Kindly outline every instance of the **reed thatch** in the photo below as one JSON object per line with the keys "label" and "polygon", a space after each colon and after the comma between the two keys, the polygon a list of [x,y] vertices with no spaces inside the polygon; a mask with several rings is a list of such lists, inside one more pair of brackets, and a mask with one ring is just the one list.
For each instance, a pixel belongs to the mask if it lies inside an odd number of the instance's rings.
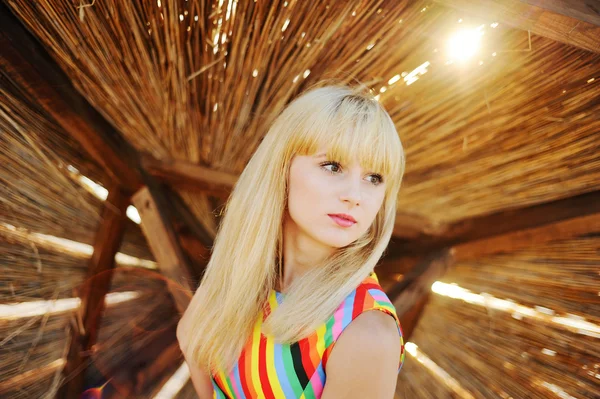
{"label": "reed thatch", "polygon": [[[0,208],[1,222],[37,233],[46,234],[88,244],[91,244],[99,222],[102,202],[80,183],[73,171],[77,170],[84,175],[106,186],[108,185],[106,176],[95,163],[91,161],[73,139],[67,136],[36,102],[8,80],[2,80],[3,84],[0,91],[0,143],[2,162],[0,162]],[[122,252],[146,259],[153,259],[139,227],[130,221],[126,229]]]}
{"label": "reed thatch", "polygon": [[[454,297],[434,293],[411,340],[421,352],[440,367],[474,398],[516,398],[539,397],[591,398],[600,396],[599,372],[600,368],[600,324],[598,319],[600,276],[597,271],[600,260],[600,234],[591,234],[577,239],[556,241],[543,246],[459,264],[440,281],[450,284],[454,283],[474,294],[482,294],[484,306]],[[449,383],[413,359],[410,363],[418,363],[399,377],[398,390],[401,398],[424,397],[454,397],[449,395],[436,396],[440,385],[450,392]],[[502,310],[493,306],[493,298],[508,300],[542,314],[539,318],[528,316],[528,312]],[[573,323],[579,321],[586,321],[595,325],[595,331]],[[422,374],[428,374],[437,383],[423,384]],[[411,396],[410,392],[420,392],[418,396]]]}
{"label": "reed thatch", "polygon": [[[435,221],[452,221],[509,207],[517,207],[598,189],[599,165],[590,158],[599,148],[593,134],[599,130],[598,105],[594,100],[598,82],[586,83],[589,79],[600,75],[600,56],[535,36],[529,41],[527,33],[502,26],[490,28],[490,23],[425,1],[332,2],[218,2],[164,0],[160,7],[153,1],[137,3],[99,2],[80,10],[67,0],[44,4],[12,0],[8,4],[45,44],[87,99],[139,149],[161,158],[183,159],[224,171],[240,173],[273,117],[299,91],[324,77],[337,77],[346,82],[356,78],[377,90],[388,89],[380,97],[394,118],[407,149],[407,173],[400,204],[402,211],[422,215]],[[479,57],[482,65],[446,65],[443,47],[451,29],[457,29],[459,17],[466,24],[487,24],[487,39]],[[412,85],[386,83],[394,76],[412,71],[426,62],[428,72]],[[578,153],[591,162],[579,162]]]}
{"label": "reed thatch", "polygon": [[[10,9],[39,40],[84,97],[137,150],[163,160],[182,160],[235,175],[241,172],[275,116],[298,92],[327,77],[346,83],[358,80],[370,86],[394,119],[407,153],[407,171],[399,199],[398,214],[436,225],[600,190],[600,55],[458,11],[427,0],[261,1],[217,0],[148,0],[131,2],[112,0],[3,0]],[[82,175],[107,188],[111,183],[107,175],[34,99],[0,71],[0,304],[74,298],[87,273],[89,254],[66,251],[39,237],[41,233],[92,245],[101,217],[102,201],[80,182]],[[573,327],[515,315],[433,293],[412,340],[428,358],[408,355],[398,382],[397,398],[498,398],[557,397],[590,398],[600,396],[598,337],[578,333]],[[483,292],[534,309],[581,317],[600,325],[599,235],[589,235],[456,265],[441,282],[454,283],[476,294]],[[128,389],[151,360],[141,354],[150,347],[154,358],[175,341],[173,327],[178,317],[161,277],[145,269],[127,269],[121,266],[115,272],[110,293],[136,292],[137,297],[109,306],[103,316],[96,349],[86,373],[87,387],[98,386],[111,377],[110,396]],[[61,373],[69,343],[68,326],[78,322],[76,311],[12,319],[0,317],[0,396],[12,398],[51,397],[65,380]],[[483,27],[485,41],[478,57],[468,63],[449,62],[443,49],[449,34],[461,26]],[[217,232],[219,199],[173,186],[210,236]],[[154,259],[138,226],[129,220],[120,252],[142,259]],[[140,392],[126,397],[151,397],[178,366],[176,361]],[[196,397],[189,381],[176,397]]]}
{"label": "reed thatch", "polygon": [[[72,306],[65,310],[56,310],[39,313],[26,317],[1,315],[0,321],[0,396],[20,398],[43,397],[34,393],[37,389],[52,397],[62,380],[61,373],[63,364],[56,364],[60,360],[64,362],[65,351],[69,342],[68,326],[77,322],[76,312]],[[2,284],[0,295],[3,305],[43,300],[53,301],[77,297],[80,288],[86,276],[89,255],[65,252],[49,243],[35,242],[30,235],[18,230],[0,228],[0,241]],[[108,358],[115,363],[121,359],[113,349],[139,351],[134,345],[139,345],[150,332],[150,328],[159,329],[163,323],[172,323],[177,316],[165,287],[164,280],[154,270],[118,267],[112,280],[111,293],[125,292],[137,294],[135,298],[115,305],[110,304],[104,316],[98,344],[98,359]],[[14,379],[30,372],[40,373],[47,376],[42,379],[36,379],[34,385],[22,386],[11,383]],[[133,335],[140,340],[134,344],[121,338]],[[175,338],[173,332],[170,336],[171,343]],[[94,363],[100,365],[105,363],[99,360]]]}

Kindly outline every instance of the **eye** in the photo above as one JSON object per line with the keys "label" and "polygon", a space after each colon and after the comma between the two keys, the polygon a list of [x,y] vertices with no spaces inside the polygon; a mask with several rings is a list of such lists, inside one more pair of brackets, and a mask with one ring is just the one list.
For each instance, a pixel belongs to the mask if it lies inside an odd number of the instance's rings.
{"label": "eye", "polygon": [[376,186],[382,183],[383,183],[383,178],[381,175],[377,174],[372,174],[368,176],[371,177],[376,178],[373,180],[371,180],[371,184],[372,183]]}
{"label": "eye", "polygon": [[[326,161],[328,162],[320,163],[321,167],[332,174],[334,174],[340,171],[341,170],[341,166],[338,162],[332,161]],[[331,169],[327,168],[330,167],[331,167]]]}

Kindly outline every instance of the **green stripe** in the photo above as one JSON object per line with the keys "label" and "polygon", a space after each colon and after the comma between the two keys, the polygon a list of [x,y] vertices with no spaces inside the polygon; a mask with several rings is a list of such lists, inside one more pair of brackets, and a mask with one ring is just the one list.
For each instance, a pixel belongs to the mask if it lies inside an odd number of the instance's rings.
{"label": "green stripe", "polygon": [[302,393],[302,388],[294,368],[293,361],[290,349],[290,345],[286,344],[282,344],[282,354],[285,371],[289,382],[294,392],[296,397],[300,397]]}
{"label": "green stripe", "polygon": [[235,398],[235,390],[233,388],[232,383],[229,377],[227,377],[226,376],[225,381],[228,387],[229,391],[229,393],[230,391]]}
{"label": "green stripe", "polygon": [[324,343],[325,351],[333,342],[333,326],[335,322],[335,317],[332,315],[328,320],[326,323],[326,331],[323,338],[325,342]]}
{"label": "green stripe", "polygon": [[[309,382],[304,392],[304,398],[307,399],[316,399],[315,393],[311,383]],[[317,372],[316,369],[314,374],[318,373]],[[314,376],[315,375],[311,376],[314,377]]]}

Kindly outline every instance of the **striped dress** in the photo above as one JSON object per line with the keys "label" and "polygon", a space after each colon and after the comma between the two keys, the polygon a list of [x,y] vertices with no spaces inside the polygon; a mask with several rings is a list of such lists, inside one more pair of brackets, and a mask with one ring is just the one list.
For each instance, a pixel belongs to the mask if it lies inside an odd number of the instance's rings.
{"label": "striped dress", "polygon": [[331,317],[309,336],[293,344],[276,344],[270,336],[262,334],[261,327],[267,315],[281,303],[285,295],[273,290],[270,295],[265,309],[257,319],[253,332],[232,371],[228,375],[215,369],[211,375],[214,392],[213,399],[230,398],[305,399],[320,399],[326,380],[325,372],[327,360],[336,341],[342,332],[357,316],[366,311],[377,310],[387,313],[395,319],[398,329],[401,348],[398,373],[403,365],[405,355],[402,329],[394,307],[380,286],[375,273],[371,273],[342,303]]}

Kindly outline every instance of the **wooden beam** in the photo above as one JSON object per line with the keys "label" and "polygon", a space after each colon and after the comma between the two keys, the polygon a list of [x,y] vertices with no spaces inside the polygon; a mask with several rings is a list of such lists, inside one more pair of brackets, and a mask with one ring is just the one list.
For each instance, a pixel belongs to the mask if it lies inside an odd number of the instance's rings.
{"label": "wooden beam", "polygon": [[436,280],[442,276],[454,261],[453,251],[446,249],[431,254],[418,264],[399,282],[386,293],[395,306],[399,316],[406,312],[425,294],[431,290],[431,286]]}
{"label": "wooden beam", "polygon": [[580,21],[586,22],[600,27],[600,1],[596,0],[520,0],[524,3],[551,11],[551,12],[570,17]]}
{"label": "wooden beam", "polygon": [[431,285],[437,280],[442,277],[449,268],[454,262],[454,252],[446,249],[432,254],[427,257],[420,262],[409,272],[404,277],[400,282],[387,291],[388,296],[396,308],[397,314],[400,319],[406,341],[415,328],[421,313],[427,302],[431,289]]}
{"label": "wooden beam", "polygon": [[544,244],[551,241],[568,239],[593,232],[600,232],[600,213],[592,215],[584,216],[534,228],[513,232],[498,236],[457,245],[453,248],[455,252],[455,257],[457,261],[469,260],[500,253],[508,252],[512,252],[520,249]]}
{"label": "wooden beam", "polygon": [[181,247],[171,223],[172,218],[167,213],[168,205],[162,188],[149,180],[149,185],[143,188],[131,198],[140,215],[141,219],[141,226],[149,244],[152,252],[162,273],[167,279],[167,285],[174,299],[180,313],[184,312],[196,287],[192,274],[188,259]]}
{"label": "wooden beam", "polygon": [[140,333],[134,333],[131,338],[131,355],[115,366],[113,370],[102,373],[111,377],[105,393],[102,397],[108,399],[119,399],[133,397],[140,397],[136,393],[136,382],[138,374],[144,374],[146,369],[150,368],[156,360],[166,350],[176,342],[176,327],[179,319],[174,319],[159,330],[149,331],[144,331],[138,330]]}
{"label": "wooden beam", "polygon": [[569,16],[550,11],[536,5],[528,4],[524,1],[514,0],[434,0],[435,2],[447,7],[454,8],[469,14],[483,18],[491,22],[497,22],[541,36],[595,53],[600,53],[600,27],[589,22]]}
{"label": "wooden beam", "polygon": [[79,398],[83,390],[85,369],[92,353],[97,339],[98,328],[105,305],[105,296],[109,289],[115,263],[115,256],[121,244],[127,219],[126,209],[129,204],[129,197],[117,187],[110,187],[108,197],[104,204],[101,219],[101,224],[95,237],[93,253],[90,259],[87,278],[80,293],[81,303],[77,314],[79,322],[76,327],[71,333],[71,342],[64,371],[66,382],[59,390],[57,397],[66,399]]}
{"label": "wooden beam", "polygon": [[410,308],[399,317],[402,329],[404,341],[408,342],[412,336],[424,312],[425,308],[429,302],[431,295],[430,291],[429,293],[425,293],[415,302],[411,308]]}
{"label": "wooden beam", "polygon": [[169,201],[169,207],[174,218],[174,222],[178,224],[176,227],[177,234],[181,233],[185,235],[189,235],[197,238],[200,244],[207,248],[213,247],[213,239],[212,235],[208,233],[204,227],[197,218],[194,213],[192,213],[181,196],[173,189],[168,187],[164,187],[164,191]]}
{"label": "wooden beam", "polygon": [[184,359],[178,342],[176,341],[169,346],[147,367],[137,373],[135,383],[135,392],[140,395],[150,384],[158,379],[164,372],[178,363],[182,363]]}
{"label": "wooden beam", "polygon": [[400,281],[412,270],[421,262],[426,258],[426,253],[421,256],[412,256],[400,257],[392,259],[386,258],[377,266],[375,270],[380,280],[392,280],[396,282]]}
{"label": "wooden beam", "polygon": [[437,235],[423,235],[413,240],[406,240],[393,238],[386,253],[385,259],[386,263],[394,259],[425,254],[443,248],[450,247],[472,241],[480,240],[513,232],[531,229],[571,219],[600,213],[600,191],[591,192],[550,202],[516,209],[503,211],[488,215],[479,216],[450,224]]}
{"label": "wooden beam", "polygon": [[434,223],[422,215],[412,214],[404,212],[397,212],[393,233],[393,237],[409,239],[415,239],[425,235],[430,235],[437,236],[443,233],[447,228],[447,224],[438,223]]}
{"label": "wooden beam", "polygon": [[229,196],[239,176],[214,170],[194,164],[189,162],[176,160],[166,160],[160,161],[155,159],[148,155],[142,156],[142,165],[146,171],[156,178],[174,187],[185,188],[191,190],[197,190],[214,196],[226,198]]}
{"label": "wooden beam", "polygon": [[135,151],[86,99],[76,90],[69,78],[50,57],[45,49],[12,13],[5,4],[0,3],[0,49],[0,73],[16,83],[32,97],[36,99],[46,112],[91,155],[95,162],[101,165],[112,181],[118,182],[128,192],[136,192],[141,186],[141,179],[135,164],[137,157]]}

